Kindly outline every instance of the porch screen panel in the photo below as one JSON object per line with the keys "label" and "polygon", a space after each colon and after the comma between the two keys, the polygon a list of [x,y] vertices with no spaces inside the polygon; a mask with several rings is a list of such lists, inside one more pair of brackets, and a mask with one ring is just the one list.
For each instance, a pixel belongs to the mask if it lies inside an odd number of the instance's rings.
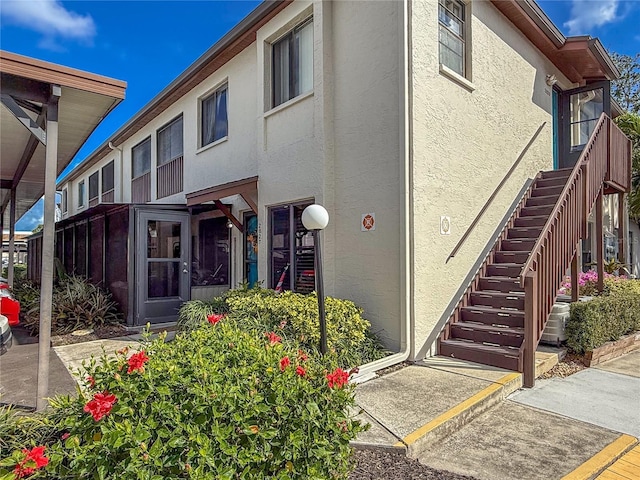
{"label": "porch screen panel", "polygon": [[104,256],[104,217],[99,217],[89,221],[89,265],[88,276],[92,283],[97,284],[101,284],[103,281],[103,276],[104,272],[103,268]]}
{"label": "porch screen panel", "polygon": [[230,230],[226,227],[227,220],[225,216],[211,219],[199,220],[198,225],[198,233],[192,249],[192,286],[225,286],[230,285],[229,269],[230,257]]}
{"label": "porch screen panel", "polygon": [[80,276],[84,277],[87,271],[86,267],[87,259],[87,244],[86,240],[87,230],[87,226],[85,222],[75,225],[75,254],[74,265],[75,263],[74,273]]}
{"label": "porch screen panel", "polygon": [[286,207],[272,208],[270,219],[271,228],[270,247],[271,275],[269,288],[276,288],[281,285],[282,290],[291,290],[290,279],[291,256],[290,241],[290,210],[287,205]]}
{"label": "porch screen panel", "polygon": [[55,239],[54,246],[55,256],[58,260],[64,264],[63,259],[64,261],[64,230],[57,230],[55,235]]}
{"label": "porch screen panel", "polygon": [[128,310],[128,280],[127,276],[128,268],[128,247],[129,225],[129,209],[122,209],[107,215],[105,223],[105,234],[108,241],[105,242],[105,252],[107,261],[105,261],[105,285],[112,294],[115,300],[119,303],[121,311],[126,315]]}
{"label": "porch screen panel", "polygon": [[181,222],[159,221],[148,221],[147,230],[148,284],[148,298],[178,297],[181,267],[180,263],[181,253]]}
{"label": "porch screen panel", "polygon": [[74,269],[74,232],[73,227],[66,227],[64,233],[64,252],[63,265],[67,273],[72,273]]}
{"label": "porch screen panel", "polygon": [[314,247],[313,234],[304,228],[301,219],[302,213],[307,204],[299,205],[293,207],[294,213],[295,242],[296,247],[295,252],[295,291],[301,293],[310,293],[315,290]]}

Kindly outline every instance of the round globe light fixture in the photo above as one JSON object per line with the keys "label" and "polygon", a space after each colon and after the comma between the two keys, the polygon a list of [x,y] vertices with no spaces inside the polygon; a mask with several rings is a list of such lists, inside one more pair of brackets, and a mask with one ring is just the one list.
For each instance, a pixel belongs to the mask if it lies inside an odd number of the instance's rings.
{"label": "round globe light fixture", "polygon": [[305,208],[302,214],[301,220],[305,228],[312,231],[317,230],[323,230],[328,225],[329,219],[329,215],[327,211],[323,206],[316,204],[312,204]]}

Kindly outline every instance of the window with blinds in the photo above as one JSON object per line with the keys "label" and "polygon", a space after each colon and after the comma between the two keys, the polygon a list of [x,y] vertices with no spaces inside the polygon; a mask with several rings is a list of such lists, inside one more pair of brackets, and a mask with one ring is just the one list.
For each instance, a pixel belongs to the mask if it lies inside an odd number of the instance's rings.
{"label": "window with blinds", "polygon": [[183,119],[182,115],[164,127],[158,130],[157,137],[158,149],[157,153],[158,159],[158,165],[162,165],[167,163],[174,159],[183,156]]}
{"label": "window with blinds", "polygon": [[467,74],[466,61],[466,19],[466,6],[462,1],[454,0],[439,0],[438,10],[439,30],[439,55],[440,63],[465,78]]}
{"label": "window with blinds", "polygon": [[277,106],[304,93],[310,92],[313,88],[313,19],[309,19],[272,44],[272,83],[273,89],[272,108]]}

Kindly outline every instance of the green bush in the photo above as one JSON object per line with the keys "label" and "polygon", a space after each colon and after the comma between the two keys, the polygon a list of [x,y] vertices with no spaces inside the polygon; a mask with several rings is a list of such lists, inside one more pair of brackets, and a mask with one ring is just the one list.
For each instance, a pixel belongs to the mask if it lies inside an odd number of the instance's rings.
{"label": "green bush", "polygon": [[[276,329],[285,337],[296,342],[304,349],[317,351],[320,341],[318,307],[316,293],[304,295],[287,291],[277,295],[273,290],[257,288],[231,290],[223,297],[210,302],[196,301],[186,302],[180,311],[180,326],[186,329],[201,325],[210,313],[229,313],[230,317],[245,329],[262,333]],[[329,349],[337,355],[342,365],[358,366],[388,355],[381,343],[370,330],[370,323],[362,317],[363,310],[351,301],[326,297],[325,303],[327,330],[327,342]]]}
{"label": "green bush", "polygon": [[598,347],[609,341],[614,341],[631,332],[640,330],[640,281],[636,280],[612,282],[608,285],[609,294],[595,298],[588,302],[578,302],[571,305],[570,319],[566,325],[567,344],[571,349],[580,354]]}
{"label": "green bush", "polygon": [[[59,281],[54,287],[52,302],[52,335],[66,334],[80,328],[92,328],[118,322],[120,318],[116,303],[112,298],[111,294],[92,284],[82,277],[71,275]],[[39,328],[40,306],[40,288],[29,282],[23,282],[22,286],[14,289],[17,298],[21,303],[21,319],[23,324],[33,335],[37,335]]]}
{"label": "green bush", "polygon": [[91,363],[86,371],[90,375],[79,397],[57,397],[51,401],[53,412],[59,412],[58,439],[45,446],[49,464],[37,473],[51,479],[85,478],[133,480],[146,479],[345,479],[350,467],[350,442],[364,427],[348,415],[347,410],[354,405],[354,386],[344,383],[349,374],[338,370],[336,356],[314,357],[299,350],[295,343],[246,331],[228,316],[218,322],[179,334],[173,342],[165,343],[162,338],[143,345],[143,350],[127,359],[125,351],[110,359],[103,358],[101,364]]}
{"label": "green bush", "polygon": [[[14,281],[22,280],[26,279],[27,269],[27,264],[14,264]],[[0,277],[1,276],[6,279],[8,278],[8,267],[3,267]]]}

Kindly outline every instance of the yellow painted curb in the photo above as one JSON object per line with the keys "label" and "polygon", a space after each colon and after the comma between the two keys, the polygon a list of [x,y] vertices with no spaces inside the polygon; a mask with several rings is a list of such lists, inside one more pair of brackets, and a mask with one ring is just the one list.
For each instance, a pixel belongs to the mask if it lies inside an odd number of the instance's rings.
{"label": "yellow painted curb", "polygon": [[469,409],[506,385],[522,375],[519,373],[512,373],[504,376],[494,382],[489,386],[474,395],[468,399],[432,420],[408,435],[401,441],[393,445],[397,447],[406,445],[410,446],[422,437],[454,417]]}
{"label": "yellow painted curb", "polygon": [[560,480],[586,480],[591,478],[623,454],[631,447],[638,443],[637,438],[624,434],[617,439],[566,476]]}

